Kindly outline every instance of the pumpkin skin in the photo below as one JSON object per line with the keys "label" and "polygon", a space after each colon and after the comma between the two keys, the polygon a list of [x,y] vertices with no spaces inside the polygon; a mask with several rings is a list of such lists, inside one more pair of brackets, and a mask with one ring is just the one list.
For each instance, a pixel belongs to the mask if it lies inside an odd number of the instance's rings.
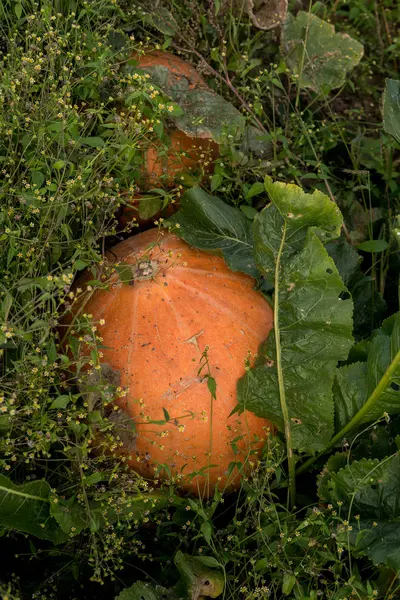
{"label": "pumpkin skin", "polygon": [[[197,175],[203,162],[203,170],[204,174],[211,174],[213,171],[213,162],[219,155],[218,145],[210,138],[197,138],[188,136],[182,131],[176,129],[170,131],[169,134],[171,145],[166,153],[156,146],[149,147],[146,151],[144,159],[144,167],[146,174],[148,184],[152,187],[160,186],[165,187],[172,187],[176,184],[181,183],[178,177],[186,172]],[[181,154],[183,151],[185,155]]]}
{"label": "pumpkin skin", "polygon": [[[194,249],[172,234],[152,229],[123,241],[113,248],[109,260],[132,266],[134,285],[121,282],[117,273],[111,276],[109,290],[96,290],[85,306],[85,311],[92,314],[94,322],[104,319],[105,325],[98,327],[103,340],[102,361],[118,380],[120,386],[128,388],[127,396],[118,399],[118,406],[135,421],[137,437],[125,449],[129,456],[129,465],[144,477],[161,479],[170,478],[164,469],[157,473],[157,465],[167,465],[185,491],[208,497],[218,484],[232,490],[240,486],[240,475],[236,469],[228,480],[226,472],[231,462],[244,461],[247,456],[260,450],[270,423],[248,411],[228,417],[236,405],[236,383],[245,372],[244,363],[249,351],[256,353],[272,327],[272,309],[260,294],[253,289],[254,280],[245,274],[231,272],[221,258]],[[208,344],[209,373],[216,379],[216,400],[211,400],[205,369],[199,374],[200,359]],[[164,408],[171,418],[163,425],[149,423],[148,419],[159,421],[165,420]],[[243,435],[237,443],[238,454],[234,453],[230,442]],[[187,476],[204,468],[205,475]]]}
{"label": "pumpkin skin", "polygon": [[168,84],[168,88],[179,87],[181,79],[185,79],[188,84],[189,89],[203,88],[207,89],[208,86],[192,64],[186,61],[174,54],[167,52],[158,50],[154,50],[141,55],[135,53],[132,58],[138,61],[137,67],[145,69],[150,67],[158,66],[162,66],[167,68],[169,72]]}

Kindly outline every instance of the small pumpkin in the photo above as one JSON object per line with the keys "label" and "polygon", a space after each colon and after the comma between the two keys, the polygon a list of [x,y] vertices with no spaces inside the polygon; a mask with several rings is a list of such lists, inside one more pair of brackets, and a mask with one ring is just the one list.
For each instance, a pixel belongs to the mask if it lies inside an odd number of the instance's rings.
{"label": "small pumpkin", "polygon": [[[192,172],[198,171],[198,165],[203,164],[205,173],[211,173],[213,169],[213,162],[219,155],[219,145],[209,137],[190,136],[178,129],[170,129],[166,132],[170,138],[170,146],[166,154],[163,150],[163,146],[150,146],[146,151],[144,161],[144,169],[147,180],[151,187],[164,186],[173,186],[176,182],[177,175],[185,171]],[[163,84],[163,88],[171,97],[176,98],[186,90],[209,89],[206,83],[192,65],[173,54],[161,51],[154,51],[141,55],[133,56],[137,61],[137,68],[151,71],[159,67],[167,69],[167,76]]]}
{"label": "small pumpkin", "polygon": [[[132,469],[149,479],[177,477],[184,490],[206,496],[210,495],[218,484],[235,490],[240,484],[240,473],[236,470],[228,477],[228,468],[231,462],[244,461],[248,455],[259,451],[270,423],[248,411],[230,416],[237,403],[236,384],[245,371],[245,360],[249,352],[255,354],[272,327],[272,310],[261,294],[253,289],[254,281],[247,275],[230,271],[222,258],[199,251],[172,234],[153,229],[131,237],[114,247],[107,258],[127,268],[132,279],[129,283],[116,272],[111,276],[108,290],[96,290],[85,305],[85,312],[92,314],[94,322],[106,321],[100,328],[104,366],[128,393],[117,401],[127,420],[135,423],[136,436],[125,449]],[[208,374],[216,381],[216,400],[211,395]],[[76,284],[82,286],[84,279]]]}

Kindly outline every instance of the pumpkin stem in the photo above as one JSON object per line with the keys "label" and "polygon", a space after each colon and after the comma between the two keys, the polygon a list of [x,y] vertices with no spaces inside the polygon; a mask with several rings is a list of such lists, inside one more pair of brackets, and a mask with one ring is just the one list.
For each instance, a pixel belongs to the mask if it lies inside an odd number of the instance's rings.
{"label": "pumpkin stem", "polygon": [[159,270],[159,263],[156,261],[148,259],[141,259],[132,269],[132,275],[134,280],[140,281],[147,280],[152,278],[156,275]]}

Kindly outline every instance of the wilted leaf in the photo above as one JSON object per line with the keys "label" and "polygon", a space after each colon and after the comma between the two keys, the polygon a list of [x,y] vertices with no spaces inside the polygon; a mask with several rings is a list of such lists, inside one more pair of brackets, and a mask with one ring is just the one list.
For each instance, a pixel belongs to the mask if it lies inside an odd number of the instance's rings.
{"label": "wilted leaf", "polygon": [[283,29],[282,44],[282,52],[293,74],[298,76],[298,85],[302,88],[310,88],[319,93],[325,93],[344,84],[348,72],[358,65],[363,55],[363,45],[344,33],[336,33],[333,25],[322,20],[311,13],[300,11],[296,17],[290,14]]}
{"label": "wilted leaf", "polygon": [[221,254],[230,268],[234,271],[242,271],[255,277],[258,273],[254,262],[253,251],[253,237],[251,223],[241,211],[226,204],[218,198],[210,195],[199,187],[194,187],[186,192],[182,197],[180,210],[168,220],[168,225],[179,224],[180,228],[174,232],[180,236],[191,245],[206,251],[213,251]]}
{"label": "wilted leaf", "polygon": [[395,138],[395,140],[400,144],[400,80],[386,79],[386,85],[383,98],[383,122],[384,130]]}
{"label": "wilted leaf", "polygon": [[243,11],[248,14],[253,25],[258,28],[264,30],[270,30],[280,26],[285,22],[287,14],[287,8],[288,4],[287,0],[237,0],[234,4],[237,13]]}
{"label": "wilted leaf", "polygon": [[[342,220],[339,209],[322,192],[316,191],[311,195],[304,193],[298,186],[273,182],[267,177],[265,186],[273,203],[264,209],[254,221],[254,233],[256,261],[262,273],[270,280],[275,280],[275,330],[270,334],[262,354],[263,363],[255,367],[239,382],[238,391],[240,406],[272,421],[283,431],[284,419],[281,406],[282,390],[279,384],[277,362],[281,361],[283,383],[293,440],[293,448],[309,454],[324,448],[333,433],[333,410],[332,387],[337,362],[346,358],[352,343],[352,302],[335,266],[322,244],[339,235]],[[277,354],[276,335],[279,335],[280,347]]]}

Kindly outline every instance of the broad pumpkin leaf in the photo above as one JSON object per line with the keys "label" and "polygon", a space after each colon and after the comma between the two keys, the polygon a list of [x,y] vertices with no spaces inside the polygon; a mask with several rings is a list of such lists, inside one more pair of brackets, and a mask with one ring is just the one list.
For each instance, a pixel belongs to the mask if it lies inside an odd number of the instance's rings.
{"label": "broad pumpkin leaf", "polygon": [[337,432],[345,429],[349,430],[352,422],[352,428],[381,418],[384,413],[391,415],[400,414],[400,312],[393,317],[385,321],[381,329],[374,333],[368,345],[363,347],[367,355],[365,361],[351,364],[337,369],[333,389],[336,414],[335,419]]}
{"label": "broad pumpkin leaf", "polygon": [[57,543],[65,542],[68,538],[58,526],[57,523],[50,514],[50,495],[51,489],[48,483],[44,480],[33,481],[18,485],[13,483],[10,479],[0,474],[0,525],[18,531],[31,534],[37,537]]}
{"label": "broad pumpkin leaf", "polygon": [[383,98],[383,126],[385,131],[395,138],[395,140],[400,144],[400,80],[386,79],[386,85]]}
{"label": "broad pumpkin leaf", "polygon": [[253,235],[251,223],[241,211],[226,204],[218,198],[210,195],[197,186],[187,191],[181,198],[181,209],[164,223],[168,225],[179,225],[179,229],[173,231],[191,245],[200,249],[222,255],[229,267],[234,271],[241,271],[256,277],[258,273],[253,256]]}
{"label": "broad pumpkin leaf", "polygon": [[358,65],[364,53],[362,44],[345,33],[336,33],[333,25],[308,12],[301,11],[295,16],[289,14],[283,29],[281,47],[282,52],[288,65],[291,69],[293,74],[298,76],[298,85],[302,88],[309,88],[319,93],[326,93],[344,84],[348,72]]}
{"label": "broad pumpkin leaf", "polygon": [[[383,564],[397,571],[400,567],[400,458],[397,454],[381,461],[364,458],[340,468],[340,462],[337,463],[338,468],[336,472],[330,471],[329,476],[323,478],[319,485],[319,495],[322,500],[336,504],[342,502],[341,510],[353,527],[349,532],[345,527],[337,533],[337,542],[341,545],[346,547],[349,542],[354,555],[368,556],[376,564]],[[355,519],[355,515],[361,515],[361,519]]]}
{"label": "broad pumpkin leaf", "polygon": [[[256,263],[264,276],[275,282],[274,301],[274,328],[264,346],[259,364],[241,379],[238,386],[239,405],[271,421],[287,434],[287,425],[291,426],[292,448],[309,454],[323,449],[333,434],[334,411],[332,393],[333,378],[338,361],[346,359],[352,343],[352,301],[333,261],[322,244],[339,235],[342,219],[339,209],[320,191],[307,195],[298,186],[276,182],[266,177],[266,189],[272,201],[256,218],[254,224],[254,236]],[[289,423],[287,423],[282,408],[285,404],[287,408]]]}

